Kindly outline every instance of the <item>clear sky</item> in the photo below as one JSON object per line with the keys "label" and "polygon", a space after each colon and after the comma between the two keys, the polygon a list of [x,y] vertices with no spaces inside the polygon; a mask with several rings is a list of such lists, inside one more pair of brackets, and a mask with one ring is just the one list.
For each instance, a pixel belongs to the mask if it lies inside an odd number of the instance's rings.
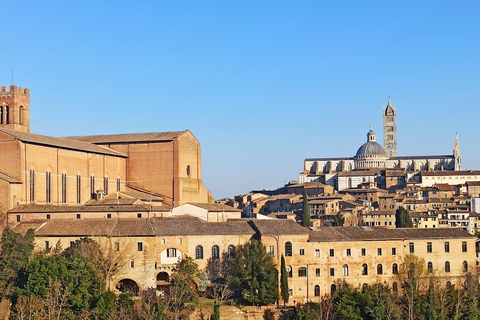
{"label": "clear sky", "polygon": [[297,180],[305,158],[353,156],[364,141],[370,125],[377,134],[377,141],[382,143],[382,109],[390,96],[397,109],[399,155],[420,155],[451,154],[458,131],[464,169],[480,169],[479,127],[480,113],[480,1],[258,1],[181,1],[78,1],[4,1],[0,3],[1,18],[0,85],[10,85],[14,68],[14,84],[31,89],[31,128],[34,133],[59,136],[191,130],[201,143],[203,160],[203,180],[215,198],[230,197],[256,189],[279,187],[290,180]]}

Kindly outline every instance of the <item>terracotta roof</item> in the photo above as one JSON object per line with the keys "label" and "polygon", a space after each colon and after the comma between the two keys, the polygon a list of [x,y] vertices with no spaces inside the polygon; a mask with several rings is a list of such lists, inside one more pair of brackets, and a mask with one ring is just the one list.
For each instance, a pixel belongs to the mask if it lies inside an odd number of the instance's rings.
{"label": "terracotta roof", "polygon": [[117,210],[120,212],[132,212],[163,211],[167,211],[170,209],[167,207],[158,207],[154,206],[153,209],[149,210],[150,206],[125,205],[97,206],[92,205],[84,206],[54,205],[47,205],[29,204],[18,206],[9,211],[9,213],[53,213],[76,212],[117,212]]}
{"label": "terracotta roof", "polygon": [[466,171],[439,171],[425,172],[421,172],[421,175],[424,176],[461,176],[480,175],[480,171],[464,170]]}
{"label": "terracotta roof", "polygon": [[202,208],[210,212],[242,212],[242,210],[224,204],[208,203],[187,203],[187,204]]}
{"label": "terracotta roof", "polygon": [[304,234],[308,234],[310,230],[307,228],[301,226],[293,220],[286,219],[288,220],[264,220],[252,219],[249,224],[257,231],[262,235],[281,235]]}
{"label": "terracotta roof", "polygon": [[98,144],[117,143],[124,143],[147,142],[156,142],[171,141],[188,131],[189,130],[184,131],[168,132],[144,133],[116,134],[108,135],[79,136],[66,137],[70,139]]}
{"label": "terracotta roof", "polygon": [[395,215],[396,213],[396,211],[394,210],[376,210],[372,210],[374,211],[370,211],[363,214],[361,215]]}
{"label": "terracotta roof", "polygon": [[325,227],[312,231],[310,235],[310,241],[329,241],[370,240],[374,241],[381,240],[407,239],[448,238],[467,238],[476,237],[459,228],[427,228],[423,229],[413,228],[404,228],[390,229],[379,227]]}
{"label": "terracotta roof", "polygon": [[181,216],[180,217],[162,218],[158,218],[154,220],[155,233],[158,235],[170,236],[168,235],[238,235],[236,234],[245,235],[254,235],[255,232],[248,223],[248,219],[240,219],[230,220],[226,222],[207,222],[195,217]]}
{"label": "terracotta roof", "polygon": [[0,172],[0,179],[3,180],[8,181],[6,182],[19,184],[23,183],[21,181],[10,176],[4,173]]}
{"label": "terracotta roof", "polygon": [[142,200],[136,199],[105,199],[101,200],[90,200],[85,203],[85,206],[111,206],[124,205],[128,205],[143,204]]}
{"label": "terracotta roof", "polygon": [[127,155],[112,149],[92,144],[91,143],[64,138],[57,138],[53,137],[18,131],[0,128],[0,132],[10,135],[15,139],[25,142],[41,145],[51,146],[66,149],[109,155],[122,157],[126,158]]}

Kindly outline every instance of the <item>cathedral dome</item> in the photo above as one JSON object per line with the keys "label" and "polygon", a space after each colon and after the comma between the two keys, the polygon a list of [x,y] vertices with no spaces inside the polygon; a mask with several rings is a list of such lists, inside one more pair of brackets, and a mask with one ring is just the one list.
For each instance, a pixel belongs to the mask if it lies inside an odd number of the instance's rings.
{"label": "cathedral dome", "polygon": [[387,154],[382,146],[376,142],[375,135],[371,127],[370,130],[367,134],[367,142],[365,143],[358,149],[355,157],[357,158],[378,157],[387,157]]}

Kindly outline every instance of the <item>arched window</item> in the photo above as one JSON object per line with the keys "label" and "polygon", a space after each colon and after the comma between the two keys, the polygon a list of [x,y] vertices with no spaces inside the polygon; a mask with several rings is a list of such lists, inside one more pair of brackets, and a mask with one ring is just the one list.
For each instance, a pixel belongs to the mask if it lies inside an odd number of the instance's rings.
{"label": "arched window", "polygon": [[10,122],[10,107],[8,106],[6,106],[6,124],[9,124]]}
{"label": "arched window", "polygon": [[35,172],[34,170],[30,170],[30,202],[33,203],[35,202]]}
{"label": "arched window", "polygon": [[46,172],[46,201],[47,203],[51,203],[51,172]]}
{"label": "arched window", "polygon": [[81,175],[77,175],[76,179],[77,195],[77,204],[80,204],[81,202]]}
{"label": "arched window", "polygon": [[62,185],[62,203],[66,203],[67,201],[67,175],[66,173],[62,173],[61,177]]}
{"label": "arched window", "polygon": [[229,245],[228,248],[228,258],[235,258],[235,246],[233,245]]}
{"label": "arched window", "polygon": [[433,264],[432,262],[428,262],[427,267],[427,269],[429,273],[433,273]]}
{"label": "arched window", "polygon": [[196,245],[195,256],[196,254],[196,259],[203,259],[203,246],[199,245],[197,247]]}
{"label": "arched window", "polygon": [[319,297],[320,295],[320,286],[318,285],[317,284],[314,288],[314,296]]}
{"label": "arched window", "polygon": [[334,294],[336,291],[336,286],[337,285],[333,284],[331,286],[331,295],[335,295]]}
{"label": "arched window", "polygon": [[378,264],[377,267],[377,273],[378,275],[382,275],[383,273],[383,266],[382,264]]}
{"label": "arched window", "polygon": [[219,259],[219,247],[218,245],[214,245],[212,248],[212,259]]}
{"label": "arched window", "polygon": [[289,241],[288,240],[285,244],[285,256],[287,257],[291,257],[292,255],[292,243]]}
{"label": "arched window", "polygon": [[302,267],[298,268],[298,277],[306,277],[306,269],[305,267]]}
{"label": "arched window", "polygon": [[19,111],[19,125],[22,125],[23,123],[23,119],[24,107],[22,106],[20,106]]}
{"label": "arched window", "polygon": [[368,268],[367,264],[363,263],[365,264],[362,264],[362,275],[368,275]]}
{"label": "arched window", "polygon": [[95,185],[95,176],[92,175],[90,178],[90,187],[91,199],[95,199],[95,192],[96,194]]}
{"label": "arched window", "polygon": [[349,268],[347,264],[344,264],[343,267],[343,276],[348,276],[349,274]]}
{"label": "arched window", "polygon": [[392,266],[392,273],[394,274],[398,274],[398,266],[395,262]]}
{"label": "arched window", "polygon": [[468,263],[469,262],[465,261],[463,263],[463,272],[468,272]]}
{"label": "arched window", "polygon": [[445,263],[445,273],[450,273],[450,263],[451,262],[447,261]]}

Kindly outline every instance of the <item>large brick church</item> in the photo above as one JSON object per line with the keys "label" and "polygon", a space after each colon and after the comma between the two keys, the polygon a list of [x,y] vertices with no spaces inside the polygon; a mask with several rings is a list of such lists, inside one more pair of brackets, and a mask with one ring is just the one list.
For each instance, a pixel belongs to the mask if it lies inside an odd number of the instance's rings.
{"label": "large brick church", "polygon": [[0,88],[0,215],[4,226],[7,212],[18,207],[33,207],[45,212],[52,206],[75,207],[81,206],[93,199],[103,198],[115,193],[122,193],[124,198],[136,197],[163,206],[179,205],[188,202],[206,203],[214,201],[210,193],[203,184],[201,173],[201,145],[189,130],[174,132],[141,133],[59,138],[30,133],[30,90],[13,86]]}

